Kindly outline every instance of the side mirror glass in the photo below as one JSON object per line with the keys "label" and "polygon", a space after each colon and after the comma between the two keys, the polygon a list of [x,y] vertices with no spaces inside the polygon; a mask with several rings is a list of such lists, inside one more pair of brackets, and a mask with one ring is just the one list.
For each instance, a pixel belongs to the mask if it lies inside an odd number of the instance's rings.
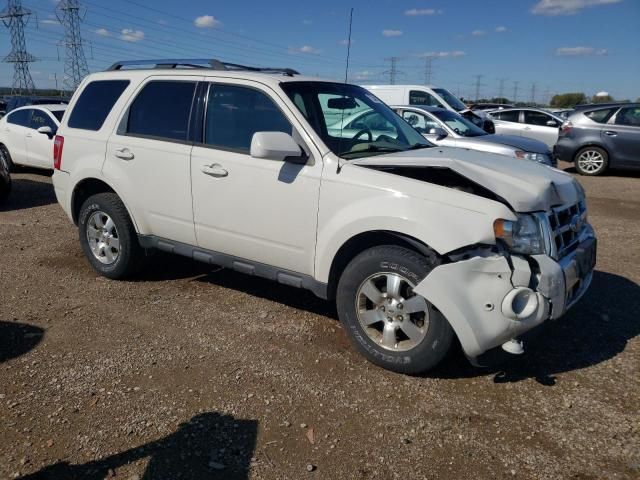
{"label": "side mirror glass", "polygon": [[37,129],[37,132],[43,134],[47,135],[50,139],[53,135],[53,132],[51,128],[48,126],[42,126]]}
{"label": "side mirror glass", "polygon": [[558,125],[558,123],[554,120],[550,120],[546,122],[546,125],[550,127],[557,127]]}
{"label": "side mirror glass", "polygon": [[448,135],[446,131],[442,128],[436,127],[429,129],[428,134],[431,135],[435,136],[439,139],[446,137]]}
{"label": "side mirror glass", "polygon": [[256,132],[252,138],[250,150],[250,155],[255,158],[283,161],[288,161],[294,163],[306,163],[306,157],[300,147],[289,134],[282,132]]}

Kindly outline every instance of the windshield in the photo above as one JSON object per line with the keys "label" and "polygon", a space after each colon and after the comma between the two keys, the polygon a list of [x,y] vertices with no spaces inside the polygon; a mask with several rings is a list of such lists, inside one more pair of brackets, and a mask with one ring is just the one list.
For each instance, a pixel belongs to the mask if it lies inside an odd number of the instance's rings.
{"label": "windshield", "polygon": [[441,88],[435,88],[432,90],[442,97],[446,102],[450,106],[457,111],[461,111],[467,109],[466,105],[459,99],[452,94],[448,90]]}
{"label": "windshield", "polygon": [[351,159],[433,146],[421,135],[370,92],[358,86],[325,82],[287,82],[282,84],[282,88],[331,151],[342,158]]}
{"label": "windshield", "polygon": [[444,123],[451,129],[458,134],[465,137],[473,137],[487,135],[487,133],[459,114],[446,110],[439,111],[430,112]]}

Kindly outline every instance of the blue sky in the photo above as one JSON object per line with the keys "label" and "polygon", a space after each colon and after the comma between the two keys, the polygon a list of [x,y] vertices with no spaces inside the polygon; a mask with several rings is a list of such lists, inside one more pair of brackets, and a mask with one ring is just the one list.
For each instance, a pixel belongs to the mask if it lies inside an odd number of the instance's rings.
{"label": "blue sky", "polygon": [[[512,98],[516,81],[518,100],[530,100],[534,82],[536,102],[545,101],[550,94],[581,90],[590,95],[606,90],[618,99],[640,97],[640,0],[404,0],[325,0],[321,2],[246,0],[233,2],[194,0],[179,2],[172,0],[80,0],[87,11],[82,25],[90,71],[102,70],[115,60],[126,59],[183,57],[213,57],[245,64],[293,67],[306,74],[343,79],[350,6],[354,8],[351,59],[349,80],[356,83],[388,83],[389,57],[399,57],[397,83],[425,83],[425,57],[432,57],[432,82],[467,98],[475,98],[475,76],[482,74],[480,96],[496,96],[501,87],[505,96]],[[34,12],[26,32],[28,50],[42,60],[30,66],[37,87],[50,87],[62,79],[64,50],[56,45],[62,41],[63,32],[54,15],[57,2],[52,0],[23,0],[23,5]],[[0,85],[10,85],[13,67],[3,62],[0,66]],[[10,39],[6,29],[0,29],[0,56],[10,52]]]}

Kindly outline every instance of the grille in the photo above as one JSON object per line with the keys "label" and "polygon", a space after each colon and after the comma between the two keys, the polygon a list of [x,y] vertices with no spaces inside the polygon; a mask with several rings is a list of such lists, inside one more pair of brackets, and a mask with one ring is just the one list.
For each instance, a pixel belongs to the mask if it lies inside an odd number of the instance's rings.
{"label": "grille", "polygon": [[[579,242],[579,237],[586,225],[586,206],[584,202],[578,202],[578,203],[555,208],[548,214],[551,230],[552,240],[555,244],[557,254],[557,258],[561,258],[575,250]],[[577,224],[575,219],[580,219]]]}

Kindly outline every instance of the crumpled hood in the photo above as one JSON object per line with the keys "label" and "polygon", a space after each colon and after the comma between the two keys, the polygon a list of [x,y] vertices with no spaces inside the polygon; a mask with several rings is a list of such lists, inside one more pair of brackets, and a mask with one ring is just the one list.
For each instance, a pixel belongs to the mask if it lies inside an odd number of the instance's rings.
{"label": "crumpled hood", "polygon": [[511,146],[523,151],[528,152],[544,154],[549,154],[550,150],[546,144],[537,140],[519,136],[509,135],[493,134],[491,135],[487,135],[475,137],[469,137],[474,140],[482,142],[488,142]]}
{"label": "crumpled hood", "polygon": [[545,166],[532,161],[514,159],[508,156],[449,147],[435,147],[426,149],[415,150],[375,156],[347,161],[346,163],[364,166],[379,166],[430,167],[447,168],[488,189],[508,202],[515,212],[549,211],[552,206],[576,203],[580,197],[580,187],[571,175],[557,169]]}

